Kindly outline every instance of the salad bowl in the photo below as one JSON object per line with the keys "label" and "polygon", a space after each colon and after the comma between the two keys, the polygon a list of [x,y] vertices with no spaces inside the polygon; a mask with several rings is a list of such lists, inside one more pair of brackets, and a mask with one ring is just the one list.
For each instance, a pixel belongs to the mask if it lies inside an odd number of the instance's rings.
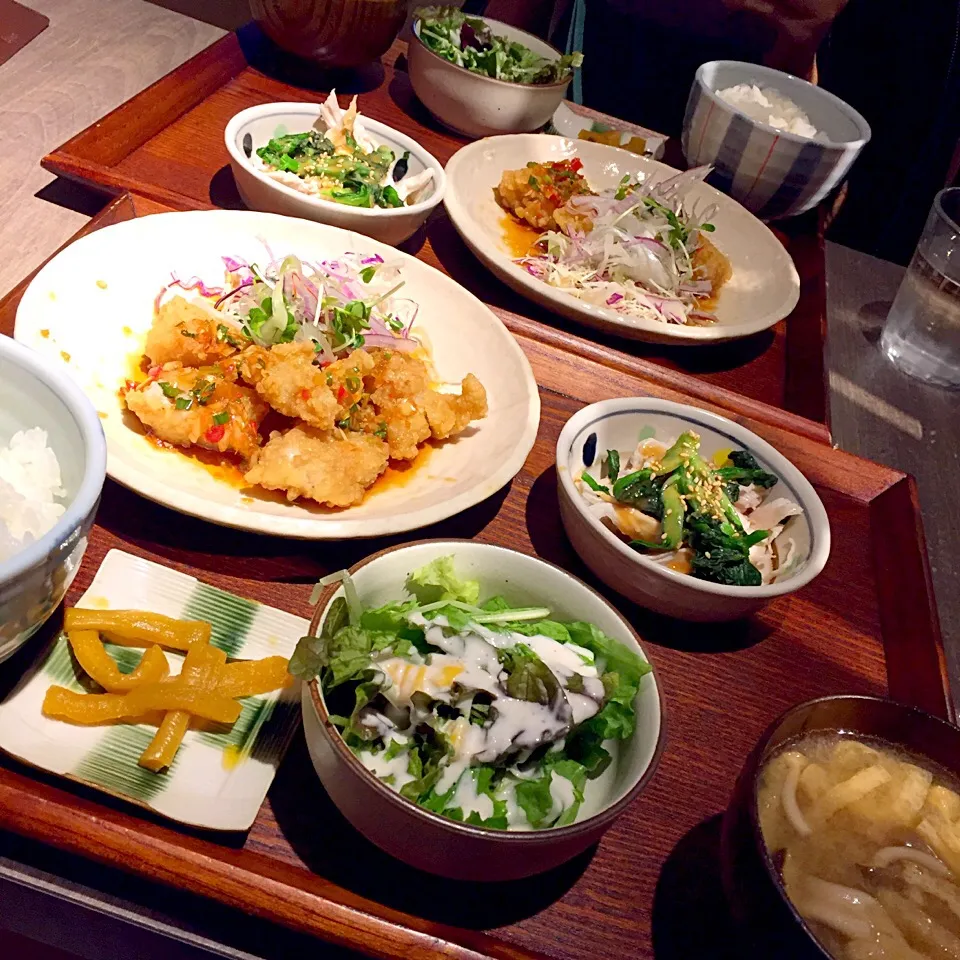
{"label": "salad bowl", "polygon": [[[640,397],[608,400],[589,405],[570,418],[559,435],[556,457],[561,518],[568,537],[581,559],[605,583],[634,602],[667,616],[702,622],[731,620],[744,617],[778,597],[800,590],[823,570],[830,553],[830,527],[825,508],[808,480],[771,445],[741,425],[705,410],[656,399]],[[773,581],[751,586],[709,581],[678,570],[632,548],[593,513],[575,480],[586,468],[596,474],[606,450],[633,450],[642,438],[654,438],[668,445],[686,430],[699,436],[701,457],[709,461],[732,450],[745,450],[777,481],[767,493],[771,500],[782,498],[799,506],[802,512],[787,519],[776,542],[784,561]]]}
{"label": "salad bowl", "polygon": [[[631,737],[621,743],[616,760],[596,780],[597,792],[587,798],[573,823],[539,829],[494,829],[441,816],[398,793],[372,773],[349,747],[331,717],[318,679],[302,685],[304,730],[311,759],[322,784],[345,817],[370,840],[391,855],[421,869],[451,878],[488,881],[524,878],[559,865],[594,844],[641,791],[652,776],[663,746],[662,695],[653,670],[642,677],[634,703],[636,726]],[[574,576],[544,561],[502,547],[471,541],[422,541],[376,553],[350,569],[351,585],[364,609],[399,600],[413,571],[452,555],[458,575],[480,582],[481,597],[499,595],[515,606],[534,604],[546,606],[558,621],[585,621],[647,661],[634,630],[612,606]],[[329,585],[321,597],[311,624],[311,635],[320,635],[337,599],[345,596],[345,585]]]}
{"label": "salad bowl", "polygon": [[661,343],[706,344],[741,338],[765,330],[790,313],[799,299],[799,277],[790,256],[771,230],[738,203],[701,181],[689,184],[686,192],[692,207],[713,207],[711,240],[728,260],[731,272],[712,311],[717,321],[704,326],[626,316],[610,305],[590,303],[536,277],[521,263],[522,253],[510,245],[510,216],[498,205],[494,193],[504,172],[523,168],[529,164],[579,160],[586,180],[597,191],[616,189],[626,177],[651,185],[678,176],[678,171],[662,163],[611,146],[555,136],[520,134],[487,138],[461,148],[447,164],[447,190],[444,201],[449,216],[469,248],[500,279],[523,296],[582,324],[627,338]]}
{"label": "salad bowl", "polygon": [[[408,46],[408,65],[410,80],[416,95],[439,122],[458,133],[471,137],[482,137],[500,134],[535,131],[547,124],[564,98],[573,74],[552,83],[535,84],[506,81],[475,72],[445,59],[431,50],[421,38],[423,20],[419,19],[413,23],[413,34]],[[516,27],[487,18],[476,18],[484,21],[493,33],[525,47],[547,60],[560,60],[561,53],[539,38]]]}
{"label": "salad bowl", "polygon": [[445,174],[440,162],[410,137],[382,123],[364,116],[364,128],[376,142],[390,148],[398,158],[409,152],[407,177],[412,177],[430,170],[434,175],[423,196],[410,205],[389,208],[352,206],[304,193],[271,177],[259,162],[256,152],[275,137],[312,130],[321,116],[321,103],[279,102],[257,105],[239,112],[226,124],[224,139],[237,187],[243,201],[250,209],[313,220],[360,233],[395,246],[412,236],[442,200],[445,190]]}

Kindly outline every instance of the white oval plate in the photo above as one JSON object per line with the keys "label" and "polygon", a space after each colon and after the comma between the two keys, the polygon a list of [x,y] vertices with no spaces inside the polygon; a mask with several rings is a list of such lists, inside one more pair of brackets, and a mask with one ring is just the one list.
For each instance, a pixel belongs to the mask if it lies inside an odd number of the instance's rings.
{"label": "white oval plate", "polygon": [[534,278],[516,263],[503,237],[502,219],[505,215],[494,199],[493,188],[499,184],[503,171],[523,167],[528,161],[549,162],[577,156],[582,160],[586,177],[596,190],[616,186],[624,175],[650,177],[654,183],[679,172],[662,163],[611,146],[541,134],[521,134],[487,138],[462,147],[446,164],[447,186],[444,202],[449,216],[467,245],[490,270],[520,294],[569,318],[624,337],[653,342],[713,343],[743,337],[766,329],[790,313],[799,299],[799,278],[791,258],[773,232],[737,202],[704,183],[692,185],[688,197],[699,204],[717,204],[718,210],[712,221],[717,228],[710,238],[730,260],[733,272],[718,297],[716,325],[698,327],[627,318],[609,308],[592,305]]}
{"label": "white oval plate", "polygon": [[[411,256],[363,236],[321,224],[269,214],[240,211],[197,211],[154,215],[109,226],[74,242],[42,269],[27,289],[17,312],[15,338],[60,363],[88,394],[101,416],[108,447],[107,475],[146,497],[184,513],[232,527],[306,540],[390,535],[428,525],[458,513],[492,495],[518,472],[535,440],[540,416],[539,394],[528,361],[511,334],[487,307],[449,278]],[[235,488],[189,458],[156,448],[139,430],[122,404],[117,391],[129,376],[153,320],[154,298],[175,270],[183,279],[195,275],[219,281],[223,274],[222,254],[264,262],[266,242],[277,256],[293,253],[308,259],[331,258],[352,250],[400,260],[406,295],[421,305],[415,328],[430,344],[437,373],[445,381],[457,381],[471,371],[485,384],[490,413],[457,439],[440,444],[404,486],[386,486],[357,506],[339,511],[282,501],[256,490]]]}

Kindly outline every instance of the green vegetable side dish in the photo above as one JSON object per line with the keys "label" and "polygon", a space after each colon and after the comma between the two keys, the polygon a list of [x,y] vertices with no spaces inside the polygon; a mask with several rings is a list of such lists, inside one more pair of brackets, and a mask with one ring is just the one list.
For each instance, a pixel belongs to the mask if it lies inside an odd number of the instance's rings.
{"label": "green vegetable side dish", "polygon": [[419,200],[434,175],[428,168],[417,174],[409,174],[409,150],[398,156],[387,144],[378,143],[367,133],[357,109],[355,96],[346,112],[341,109],[334,90],[320,107],[320,118],[326,126],[323,132],[318,129],[277,135],[255,151],[264,171],[273,178],[299,191],[341,204],[365,208],[399,208]]}
{"label": "green vegetable side dish", "polygon": [[323,135],[315,131],[276,137],[255,152],[270,169],[293,173],[302,179],[316,181],[322,186],[317,195],[342,204],[361,207],[400,207],[404,204],[393,185],[380,186],[395,159],[394,153],[384,145],[369,153],[363,152],[352,139],[348,142],[349,152],[335,153],[333,144]]}
{"label": "green vegetable side dish", "polygon": [[481,583],[458,577],[452,557],[442,557],[409,575],[406,599],[363,610],[346,571],[320,583],[343,579],[345,596],[332,602],[319,637],[303,637],[290,663],[290,672],[304,679],[318,678],[332,720],[353,752],[371,772],[406,798],[450,819],[499,830],[541,829],[574,823],[584,804],[603,803],[604,782],[597,780],[616,760],[617,743],[632,738],[636,723],[634,701],[650,666],[639,655],[587,622],[558,622],[545,607],[513,607],[501,596],[484,597]]}
{"label": "green vegetable side dish", "polygon": [[671,568],[720,585],[755,586],[771,582],[794,562],[792,543],[781,547],[777,542],[788,519],[803,512],[799,506],[787,498],[769,496],[780,479],[763,468],[747,450],[720,451],[710,463],[700,454],[700,437],[688,430],[668,446],[650,438],[650,431],[645,431],[635,451],[608,450],[594,474],[585,469],[575,481],[589,512],[636,550],[667,564]]}
{"label": "green vegetable side dish", "polygon": [[494,34],[484,20],[464,15],[459,9],[451,7],[429,7],[418,10],[415,15],[419,22],[419,38],[431,51],[448,61],[473,72],[503,81],[533,85],[552,84],[569,78],[574,70],[581,66],[584,57],[578,52],[563,56],[555,60],[549,60],[534,52],[522,44]]}

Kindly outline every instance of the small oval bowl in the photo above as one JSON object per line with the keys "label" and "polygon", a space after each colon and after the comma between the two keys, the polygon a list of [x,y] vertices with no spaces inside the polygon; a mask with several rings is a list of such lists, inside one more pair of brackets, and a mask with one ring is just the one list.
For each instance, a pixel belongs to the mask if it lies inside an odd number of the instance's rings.
{"label": "small oval bowl", "polygon": [[[476,73],[446,60],[430,50],[420,38],[421,20],[413,23],[413,35],[409,42],[407,59],[410,81],[417,96],[440,123],[458,133],[475,138],[511,133],[537,131],[548,123],[566,94],[572,75],[552,84],[524,84],[500,80]],[[539,38],[515,27],[488,18],[476,17],[486,22],[494,33],[520,43],[546,59],[560,59],[561,53]]]}
{"label": "small oval bowl", "polygon": [[[385,852],[419,869],[455,879],[486,881],[517,879],[545,871],[572,858],[597,841],[640,792],[653,774],[663,746],[661,693],[654,671],[644,677],[636,700],[637,726],[633,739],[621,745],[608,800],[588,817],[566,826],[536,831],[508,832],[464,824],[427,811],[380,782],[349,749],[330,719],[317,680],[303,685],[302,702],[306,742],[316,773],[336,806],[352,825]],[[548,605],[559,620],[588,620],[647,659],[634,630],[610,604],[572,575],[542,560],[498,546],[465,540],[432,540],[390,548],[361,561],[349,570],[364,606],[379,605],[401,598],[408,574],[437,558],[453,554],[462,576],[479,579],[485,595],[501,594],[514,603]],[[317,636],[333,599],[343,595],[343,587],[329,587],[319,602],[309,630]]]}
{"label": "small oval bowl", "polygon": [[409,175],[428,169],[433,170],[433,185],[426,197],[411,205],[398,208],[358,208],[309,195],[277,181],[255,166],[244,150],[244,137],[249,134],[252,142],[251,157],[274,136],[310,130],[320,116],[320,105],[315,103],[277,102],[250,107],[236,114],[226,125],[224,137],[238,191],[245,204],[252,209],[312,220],[354,231],[392,245],[397,245],[412,236],[443,199],[446,183],[445,173],[439,161],[410,137],[364,115],[363,122],[367,131],[398,154],[410,151]]}
{"label": "small oval bowl", "polygon": [[815,731],[840,731],[880,739],[927,758],[960,779],[960,729],[920,710],[885,698],[839,694],[814,700],[792,707],[768,727],[744,764],[723,821],[721,855],[724,885],[733,915],[749,948],[745,956],[775,957],[779,960],[830,960],[831,956],[820,944],[788,898],[775,863],[763,839],[759,823],[757,797],[760,776],[767,760],[789,741]]}
{"label": "small oval bowl", "polygon": [[[730,420],[701,409],[657,399],[639,397],[602,401],[583,408],[566,423],[558,439],[556,457],[560,511],[566,534],[582,560],[603,582],[638,604],[671,617],[703,622],[732,620],[746,616],[779,596],[799,590],[822,571],[830,552],[830,527],[826,512],[816,492],[796,467],[759,436]],[[672,439],[688,428],[701,435],[701,450],[707,460],[719,449],[745,449],[754,455],[761,465],[781,479],[770,495],[789,497],[805,510],[802,516],[791,518],[782,537],[794,540],[796,564],[773,583],[750,588],[717,584],[669,569],[634,550],[590,514],[573,481],[579,467],[596,464],[608,449],[634,449],[642,429],[652,427],[658,439]],[[593,451],[590,464],[585,464],[586,455]]]}
{"label": "small oval bowl", "polygon": [[[687,104],[681,140],[688,166],[714,165],[710,182],[731,195],[759,217],[768,220],[797,215],[815,207],[839,185],[871,136],[870,126],[860,114],[836,95],[795,76],[756,64],[723,60],[708,62],[698,67]],[[792,101],[806,113],[814,127],[825,134],[828,141],[807,138],[759,123],[718,97],[715,92],[744,82],[775,90]]]}
{"label": "small oval bowl", "polygon": [[32,636],[60,604],[80,566],[105,480],[106,446],[100,420],[92,404],[70,378],[49,366],[39,355],[8,337],[0,336],[0,439],[5,445],[16,431],[37,427],[45,429],[60,466],[62,485],[66,490],[65,511],[52,529],[0,564],[0,662],[7,659]]}

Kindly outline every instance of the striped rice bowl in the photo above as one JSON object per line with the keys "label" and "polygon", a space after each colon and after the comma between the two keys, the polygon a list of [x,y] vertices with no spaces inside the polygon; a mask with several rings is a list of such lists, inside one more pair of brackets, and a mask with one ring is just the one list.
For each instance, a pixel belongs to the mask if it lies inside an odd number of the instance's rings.
{"label": "striped rice bowl", "polygon": [[[829,92],[793,76],[763,66],[735,61],[712,61],[699,66],[688,100],[682,135],[682,147],[689,166],[711,165],[715,168],[708,181],[736,199],[764,221],[796,215],[815,207],[840,184],[871,135],[869,125],[857,111]],[[815,140],[778,129],[752,119],[716,95],[717,91],[744,83],[755,84],[766,90],[773,90],[797,104],[820,134]]]}

